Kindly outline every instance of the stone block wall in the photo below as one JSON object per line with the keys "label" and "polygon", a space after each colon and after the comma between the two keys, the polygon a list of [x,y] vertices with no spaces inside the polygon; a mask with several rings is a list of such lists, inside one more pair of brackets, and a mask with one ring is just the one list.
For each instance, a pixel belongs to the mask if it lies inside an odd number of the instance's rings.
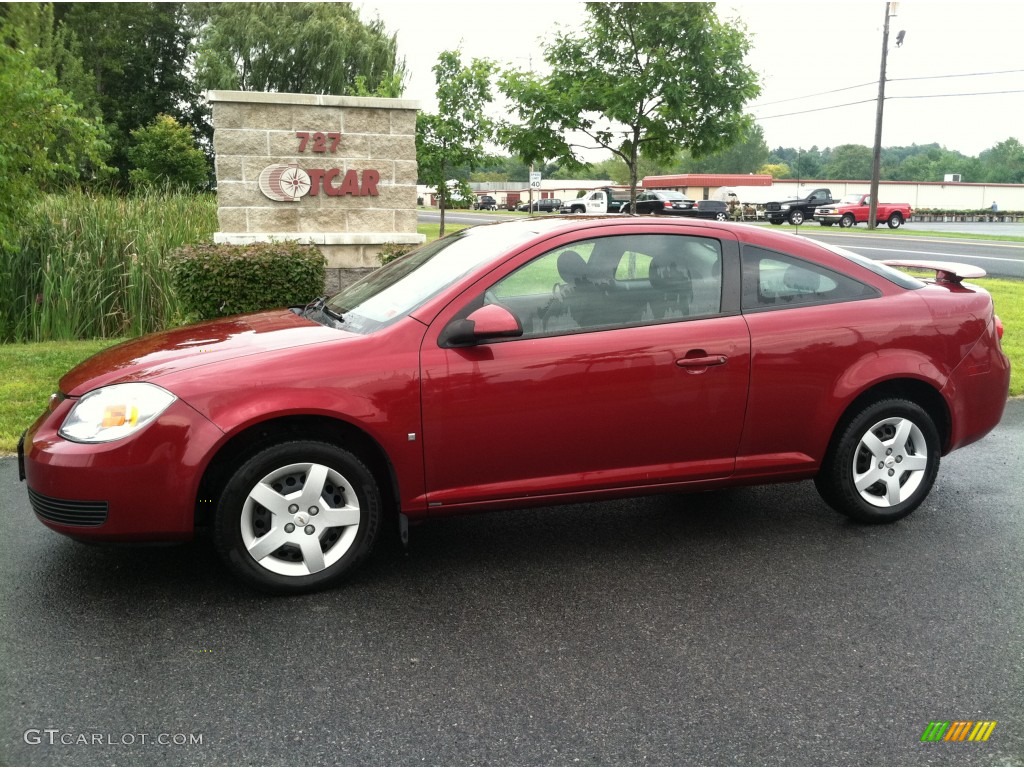
{"label": "stone block wall", "polygon": [[[214,242],[243,243],[289,239],[318,245],[327,259],[328,291],[348,283],[379,265],[379,250],[386,243],[419,244],[425,238],[417,233],[415,125],[418,103],[405,100],[320,95],[227,91],[212,91],[207,94],[212,105],[219,227]],[[300,169],[292,187],[271,174],[272,166]]]}

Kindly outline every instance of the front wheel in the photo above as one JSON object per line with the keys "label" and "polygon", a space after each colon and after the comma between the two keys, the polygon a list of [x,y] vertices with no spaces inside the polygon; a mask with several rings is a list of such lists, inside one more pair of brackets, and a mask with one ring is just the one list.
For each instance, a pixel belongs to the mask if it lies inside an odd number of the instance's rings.
{"label": "front wheel", "polygon": [[815,481],[819,494],[836,510],[856,521],[867,523],[889,523],[903,518],[919,506],[927,496],[937,475],[940,459],[940,444],[938,432],[931,417],[916,402],[900,399],[887,399],[872,404],[853,417],[836,435]]}
{"label": "front wheel", "polygon": [[844,228],[850,228],[854,226],[855,222],[854,216],[852,214],[848,213],[843,215],[840,221],[840,226]]}
{"label": "front wheel", "polygon": [[289,441],[266,448],[243,462],[225,484],[216,510],[213,537],[218,552],[235,575],[256,588],[278,594],[306,592],[335,584],[358,567],[373,548],[380,526],[382,502],[378,486],[370,470],[353,454],[329,443],[313,441]]}
{"label": "front wheel", "polygon": [[802,224],[804,220],[804,216],[802,211],[798,210],[793,210],[789,215],[789,222],[793,225],[798,226]]}
{"label": "front wheel", "polygon": [[903,221],[902,215],[898,212],[894,212],[889,218],[887,223],[890,229],[897,229],[902,225]]}

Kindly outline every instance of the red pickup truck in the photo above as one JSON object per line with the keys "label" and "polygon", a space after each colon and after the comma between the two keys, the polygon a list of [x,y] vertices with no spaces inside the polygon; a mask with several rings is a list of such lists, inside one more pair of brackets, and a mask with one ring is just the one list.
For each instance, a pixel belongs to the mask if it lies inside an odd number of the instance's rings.
{"label": "red pickup truck", "polygon": [[[853,194],[845,196],[835,203],[816,208],[813,218],[824,226],[831,226],[837,223],[843,227],[851,227],[857,223],[867,223],[869,218],[870,194]],[[877,223],[886,222],[891,229],[899,228],[911,215],[912,211],[910,204],[887,204],[877,203],[876,219]]]}

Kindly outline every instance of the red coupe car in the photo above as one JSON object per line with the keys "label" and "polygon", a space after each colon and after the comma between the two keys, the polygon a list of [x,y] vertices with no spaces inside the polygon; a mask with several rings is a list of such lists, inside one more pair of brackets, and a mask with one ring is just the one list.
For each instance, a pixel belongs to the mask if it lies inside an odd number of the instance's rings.
{"label": "red coupe car", "polygon": [[988,293],[961,280],[983,272],[959,265],[929,264],[937,279],[925,281],[843,250],[782,233],[718,222],[619,217],[529,220],[474,227],[421,247],[330,298],[299,307],[219,320],[138,339],[104,351],[65,375],[45,414],[26,432],[19,452],[31,506],[44,525],[76,539],[95,541],[182,540],[207,527],[230,570],[251,584],[272,592],[300,592],[335,583],[362,563],[386,527],[451,513],[812,478],[828,504],[859,522],[892,522],[912,512],[930,492],[942,455],[985,436],[1002,418],[1010,366],[1000,347],[1002,328]]}

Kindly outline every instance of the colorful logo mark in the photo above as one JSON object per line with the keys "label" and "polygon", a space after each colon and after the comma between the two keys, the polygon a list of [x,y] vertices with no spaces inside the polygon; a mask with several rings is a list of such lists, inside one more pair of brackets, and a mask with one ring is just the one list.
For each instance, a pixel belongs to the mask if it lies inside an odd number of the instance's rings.
{"label": "colorful logo mark", "polygon": [[920,738],[921,742],[956,741],[988,741],[998,721],[933,721],[928,724]]}

